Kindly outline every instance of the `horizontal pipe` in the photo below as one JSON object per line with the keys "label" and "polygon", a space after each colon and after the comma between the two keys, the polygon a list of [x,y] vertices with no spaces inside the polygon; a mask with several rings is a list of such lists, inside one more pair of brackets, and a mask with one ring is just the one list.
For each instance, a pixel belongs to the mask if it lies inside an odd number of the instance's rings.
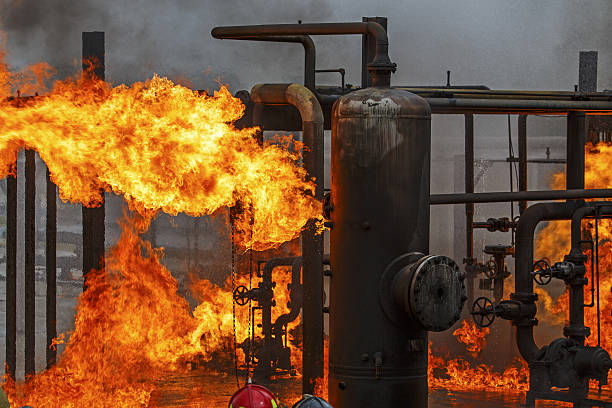
{"label": "horizontal pipe", "polygon": [[492,113],[496,114],[507,113],[538,113],[563,114],[572,111],[582,111],[601,114],[612,114],[612,101],[569,101],[563,100],[553,101],[545,100],[509,99],[505,98],[493,99],[446,98],[427,97],[426,99],[432,108],[433,113]]}
{"label": "horizontal pipe", "polygon": [[426,87],[394,86],[394,88],[408,91],[422,96],[431,95],[432,97],[444,95],[456,95],[466,99],[472,98],[479,99],[526,99],[549,100],[557,100],[576,101],[593,100],[612,101],[612,92],[601,92],[581,93],[566,91],[535,91],[513,90],[497,90],[485,89],[441,87]]}
{"label": "horizontal pipe", "polygon": [[374,59],[368,66],[368,70],[372,72],[373,82],[373,86],[381,86],[386,87],[390,86],[390,74],[395,71],[395,65],[390,60],[388,54],[388,39],[386,31],[380,24],[373,22],[351,22],[347,23],[292,24],[236,26],[214,27],[211,33],[214,38],[225,38],[250,37],[262,35],[268,35],[272,36],[283,35],[332,35],[355,34],[368,34],[374,37],[376,44],[376,54]]}
{"label": "horizontal pipe", "polygon": [[554,190],[532,191],[508,192],[467,193],[451,194],[438,194],[430,195],[430,204],[434,205],[447,204],[476,203],[511,202],[512,201],[538,201],[555,200],[578,199],[612,198],[612,189],[574,189],[572,190]]}

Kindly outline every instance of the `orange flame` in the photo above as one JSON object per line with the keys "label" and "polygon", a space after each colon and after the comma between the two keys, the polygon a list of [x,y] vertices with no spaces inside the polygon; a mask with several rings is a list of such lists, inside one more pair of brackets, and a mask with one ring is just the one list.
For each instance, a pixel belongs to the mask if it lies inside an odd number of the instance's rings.
{"label": "orange flame", "polygon": [[462,326],[454,331],[453,334],[457,339],[457,341],[465,345],[466,345],[466,350],[471,353],[473,357],[477,357],[486,343],[486,336],[490,333],[490,329],[488,327],[484,328],[478,328],[472,320],[463,320]]}
{"label": "orange flame", "polygon": [[[62,199],[94,206],[99,204],[101,190],[123,195],[131,208],[141,215],[123,221],[121,238],[108,254],[105,268],[88,275],[88,288],[79,299],[75,327],[57,364],[50,369],[19,384],[8,378],[4,385],[12,404],[45,407],[65,406],[154,407],[155,382],[169,371],[183,370],[192,362],[209,362],[216,354],[231,351],[232,331],[232,295],[230,286],[219,287],[207,281],[196,283],[203,302],[192,312],[184,298],[177,293],[178,283],[161,263],[164,251],[140,240],[139,235],[147,229],[150,218],[159,210],[173,215],[182,212],[195,216],[214,213],[230,205],[242,208],[234,219],[238,244],[253,251],[273,248],[298,236],[309,219],[320,217],[321,204],[312,197],[314,185],[296,163],[300,157],[281,146],[266,144],[260,147],[253,137],[257,128],[238,130],[232,123],[242,116],[245,107],[223,87],[212,95],[201,94],[157,76],[143,83],[115,87],[86,75],[81,78],[56,82],[46,95],[33,98],[8,98],[16,88],[32,91],[41,88],[50,71],[44,63],[19,74],[10,73],[0,46],[0,178],[14,172],[18,151],[23,148],[36,150],[47,165]],[[288,274],[281,271],[276,278],[278,303],[283,306],[288,299]],[[237,337],[245,339],[248,322],[246,308],[237,310]],[[283,307],[273,310],[273,319],[285,311]],[[299,152],[301,145],[287,138],[285,144],[293,143]],[[60,336],[51,347],[64,341]]]}
{"label": "orange flame", "polygon": [[[608,290],[612,285],[612,241],[612,220],[604,219],[599,221],[598,228],[599,239],[600,301],[601,346],[608,351],[612,349],[612,321],[608,318],[612,312],[612,293]],[[612,188],[612,176],[609,171],[609,166],[612,161],[612,143],[599,143],[595,145],[589,143],[585,149],[585,188]],[[554,262],[562,260],[563,256],[569,253],[570,247],[570,221],[550,222],[537,234],[536,247],[536,258],[547,257]],[[539,311],[550,317],[553,323],[561,325],[567,322],[569,314],[569,296],[566,292],[556,299],[552,299],[549,295],[544,295],[545,301],[538,305]],[[588,345],[597,345],[597,315],[595,307],[585,308],[585,325],[591,328],[591,335],[587,340]],[[592,283],[590,274],[592,258],[591,251],[586,251],[589,258],[586,264],[589,285],[585,286],[585,303],[591,302],[591,287]],[[583,225],[583,233],[591,239],[595,238],[594,220],[584,220]],[[560,172],[553,176],[552,187],[557,189],[565,187],[565,172]],[[538,287],[537,291],[539,296],[546,292]]]}
{"label": "orange flame", "polygon": [[[295,238],[309,219],[319,217],[322,205],[311,196],[315,185],[307,179],[303,169],[295,165],[299,155],[272,145],[259,146],[254,138],[257,128],[237,129],[231,124],[244,113],[244,107],[224,86],[212,95],[201,94],[157,76],[143,83],[113,87],[107,83],[84,76],[74,80],[58,81],[47,95],[31,99],[7,100],[0,102],[0,178],[13,172],[18,151],[23,148],[36,150],[47,165],[62,199],[94,206],[100,203],[100,189],[123,195],[132,209],[144,215],[160,210],[173,215],[182,212],[195,216],[213,213],[221,208],[238,204],[245,210],[235,219],[242,246],[259,250],[268,249]],[[0,73],[7,67],[0,65]]]}

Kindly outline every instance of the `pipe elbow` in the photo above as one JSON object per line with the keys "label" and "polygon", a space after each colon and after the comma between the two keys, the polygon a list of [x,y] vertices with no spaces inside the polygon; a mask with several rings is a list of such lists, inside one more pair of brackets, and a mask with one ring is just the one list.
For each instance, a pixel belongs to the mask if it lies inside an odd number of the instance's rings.
{"label": "pipe elbow", "polygon": [[323,123],[324,119],[322,110],[319,102],[314,93],[304,86],[293,83],[287,87],[286,92],[287,102],[296,107],[299,111],[303,122]]}

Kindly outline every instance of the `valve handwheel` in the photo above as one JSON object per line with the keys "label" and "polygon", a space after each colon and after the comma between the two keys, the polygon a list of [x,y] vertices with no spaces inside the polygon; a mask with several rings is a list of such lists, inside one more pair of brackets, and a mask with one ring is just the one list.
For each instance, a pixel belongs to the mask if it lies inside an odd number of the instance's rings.
{"label": "valve handwheel", "polygon": [[487,278],[492,279],[496,277],[497,273],[497,264],[495,260],[491,259],[487,262],[486,269],[484,269],[484,273]]}
{"label": "valve handwheel", "polygon": [[247,304],[249,300],[249,290],[246,286],[242,285],[236,287],[233,292],[233,299],[237,305],[243,306]]}
{"label": "valve handwheel", "polygon": [[473,304],[471,314],[474,321],[478,326],[483,328],[491,325],[494,321],[496,316],[495,315],[494,305],[493,305],[492,301],[485,297],[479,297]]}
{"label": "valve handwheel", "polygon": [[545,259],[540,259],[534,264],[532,273],[533,279],[537,284],[542,285],[546,285],[551,282],[552,278],[552,273],[550,263]]}

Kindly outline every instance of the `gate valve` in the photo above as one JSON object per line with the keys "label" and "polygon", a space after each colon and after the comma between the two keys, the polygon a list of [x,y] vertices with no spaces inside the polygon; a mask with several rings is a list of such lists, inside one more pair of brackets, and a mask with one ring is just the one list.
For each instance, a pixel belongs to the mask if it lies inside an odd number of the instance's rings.
{"label": "gate valve", "polygon": [[576,269],[574,264],[570,262],[556,262],[552,267],[552,276],[559,279],[566,280],[571,280],[575,275],[575,269]]}
{"label": "gate valve", "polygon": [[542,286],[547,285],[551,282],[552,278],[552,272],[550,264],[547,259],[540,259],[534,263],[533,270],[531,273],[533,279],[537,284]]}
{"label": "gate valve", "polygon": [[240,306],[242,306],[246,305],[249,301],[250,300],[252,300],[252,294],[250,290],[245,286],[243,285],[239,285],[241,286],[236,287],[233,292],[233,298],[234,302]]}
{"label": "gate valve", "polygon": [[485,297],[480,297],[473,302],[471,314],[473,319],[477,326],[484,328],[490,326],[494,322],[496,315],[495,307],[492,301]]}

